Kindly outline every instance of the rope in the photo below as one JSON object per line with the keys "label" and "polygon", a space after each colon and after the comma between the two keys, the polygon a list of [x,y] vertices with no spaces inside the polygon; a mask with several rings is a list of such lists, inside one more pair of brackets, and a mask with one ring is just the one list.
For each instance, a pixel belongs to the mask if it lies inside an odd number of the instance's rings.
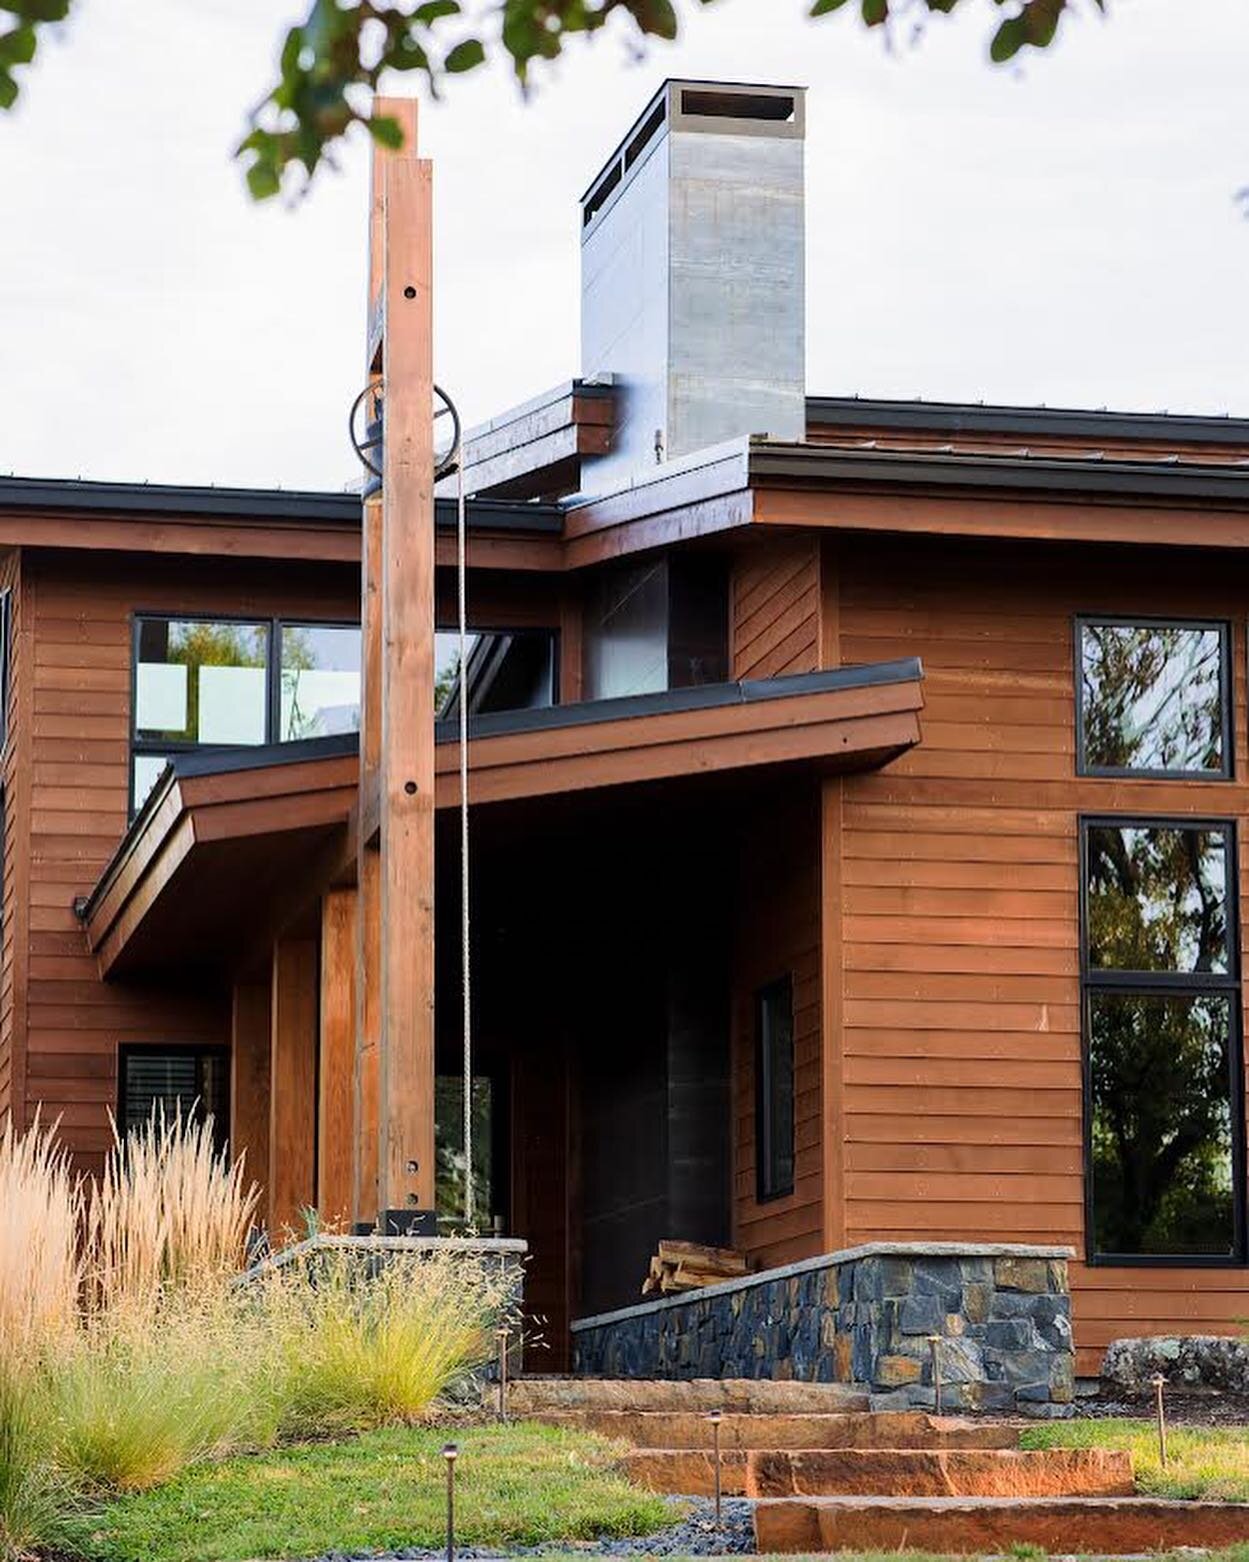
{"label": "rope", "polygon": [[457,558],[459,689],[458,711],[459,721],[460,835],[461,869],[461,929],[463,1056],[463,1135],[465,1166],[464,1219],[467,1228],[472,1229],[475,1221],[472,1109],[473,1103],[470,948],[468,746],[467,593],[467,533],[463,454],[461,450],[457,468]]}

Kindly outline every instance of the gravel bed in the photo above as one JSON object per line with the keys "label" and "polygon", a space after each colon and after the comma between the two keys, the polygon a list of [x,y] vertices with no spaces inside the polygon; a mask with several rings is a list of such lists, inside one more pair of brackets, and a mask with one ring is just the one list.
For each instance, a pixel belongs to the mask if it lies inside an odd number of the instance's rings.
{"label": "gravel bed", "polygon": [[[751,1554],[755,1548],[752,1499],[725,1498],[722,1503],[722,1525],[717,1529],[710,1498],[670,1498],[670,1502],[689,1508],[684,1518],[655,1533],[640,1537],[616,1537],[590,1541],[568,1541],[507,1548],[456,1546],[456,1562],[483,1562],[487,1559],[525,1557],[573,1553],[578,1555],[620,1557],[643,1555],[719,1556]],[[445,1547],[432,1548],[406,1548],[384,1553],[369,1553],[366,1559],[346,1553],[331,1551],[314,1562],[432,1562],[445,1557]]]}
{"label": "gravel bed", "polygon": [[[1185,1391],[1168,1387],[1165,1391],[1165,1404],[1168,1423],[1180,1426],[1249,1426],[1249,1395],[1213,1390]],[[1153,1419],[1156,1413],[1156,1402],[1152,1393],[1142,1397],[1129,1397],[1120,1392],[1076,1400],[1074,1416],[1078,1419],[1132,1418]]]}

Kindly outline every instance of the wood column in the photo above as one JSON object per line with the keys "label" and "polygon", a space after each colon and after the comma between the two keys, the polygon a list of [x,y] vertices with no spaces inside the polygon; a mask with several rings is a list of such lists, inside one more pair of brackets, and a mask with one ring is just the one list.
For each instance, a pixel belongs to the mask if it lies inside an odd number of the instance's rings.
{"label": "wood column", "polygon": [[263,1190],[257,1217],[263,1223],[267,1218],[267,1183],[269,1169],[270,1099],[270,983],[261,981],[235,984],[232,994],[231,1027],[231,1119],[229,1141],[231,1157],[243,1156],[246,1180],[260,1184]]}
{"label": "wood column", "polygon": [[270,1017],[270,1083],[269,1186],[270,1232],[279,1241],[287,1230],[299,1232],[301,1210],[316,1205],[317,1050],[318,948],[314,939],[279,940],[273,951]]}
{"label": "wood column", "polygon": [[384,322],[385,442],[382,511],[381,743],[379,785],[381,872],[381,985],[379,1059],[379,1207],[394,1225],[433,1215],[435,1205],[434,1087],[434,563],[432,369],[432,166],[411,155],[396,154],[384,162]]}
{"label": "wood column", "polygon": [[[843,779],[827,778],[822,783],[819,815],[821,978],[821,1094],[823,1247],[827,1252],[846,1246],[844,1065],[843,839]],[[835,668],[841,665],[840,626],[840,565],[836,538],[823,538],[820,545],[819,652],[821,668]]]}
{"label": "wood column", "polygon": [[353,1217],[353,1112],[356,1010],[357,890],[353,887],[330,890],[322,900],[320,975],[317,1155],[317,1198],[319,1215],[327,1222],[344,1229]]}

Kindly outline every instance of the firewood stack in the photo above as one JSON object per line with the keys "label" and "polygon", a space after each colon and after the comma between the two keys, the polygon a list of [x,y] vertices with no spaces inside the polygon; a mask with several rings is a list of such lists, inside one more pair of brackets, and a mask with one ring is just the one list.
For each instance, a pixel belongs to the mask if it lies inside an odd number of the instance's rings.
{"label": "firewood stack", "polygon": [[660,1294],[668,1295],[689,1291],[746,1275],[751,1272],[751,1265],[744,1255],[733,1250],[676,1240],[660,1240],[657,1253],[650,1261],[650,1271],[642,1286],[642,1295]]}

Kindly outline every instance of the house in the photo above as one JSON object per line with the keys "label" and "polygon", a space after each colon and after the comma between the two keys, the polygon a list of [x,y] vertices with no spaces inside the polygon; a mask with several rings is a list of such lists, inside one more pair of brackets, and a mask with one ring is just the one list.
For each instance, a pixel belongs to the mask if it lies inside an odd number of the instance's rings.
{"label": "house", "polygon": [[[529,1240],[528,1305],[545,1319],[545,1361],[566,1364],[570,1321],[632,1301],[659,1236],[732,1243],[767,1267],[878,1240],[1068,1244],[1080,1371],[1124,1333],[1235,1331],[1247,1308],[1240,824],[1249,804],[1249,421],[810,396],[803,371],[803,95],[799,89],[668,82],[619,144],[583,198],[583,358],[580,376],[467,435],[461,457],[467,502],[472,1180],[479,1223]],[[333,1219],[371,1222],[392,1206],[378,1190],[378,1118],[389,1091],[408,1091],[436,1134],[438,1206],[453,1216],[464,1198],[455,479],[432,502],[438,720],[432,753],[436,1010],[428,1075],[384,1069],[359,1038],[368,1031],[364,886],[381,808],[361,791],[360,707],[376,706],[362,621],[360,496],[0,479],[5,655],[3,966],[0,970],[0,1109],[54,1118],[84,1169],[156,1101],[204,1102],[265,1187],[266,1219],[278,1230],[311,1204]],[[387,460],[399,415],[387,373]],[[429,890],[400,879],[392,908]]]}

